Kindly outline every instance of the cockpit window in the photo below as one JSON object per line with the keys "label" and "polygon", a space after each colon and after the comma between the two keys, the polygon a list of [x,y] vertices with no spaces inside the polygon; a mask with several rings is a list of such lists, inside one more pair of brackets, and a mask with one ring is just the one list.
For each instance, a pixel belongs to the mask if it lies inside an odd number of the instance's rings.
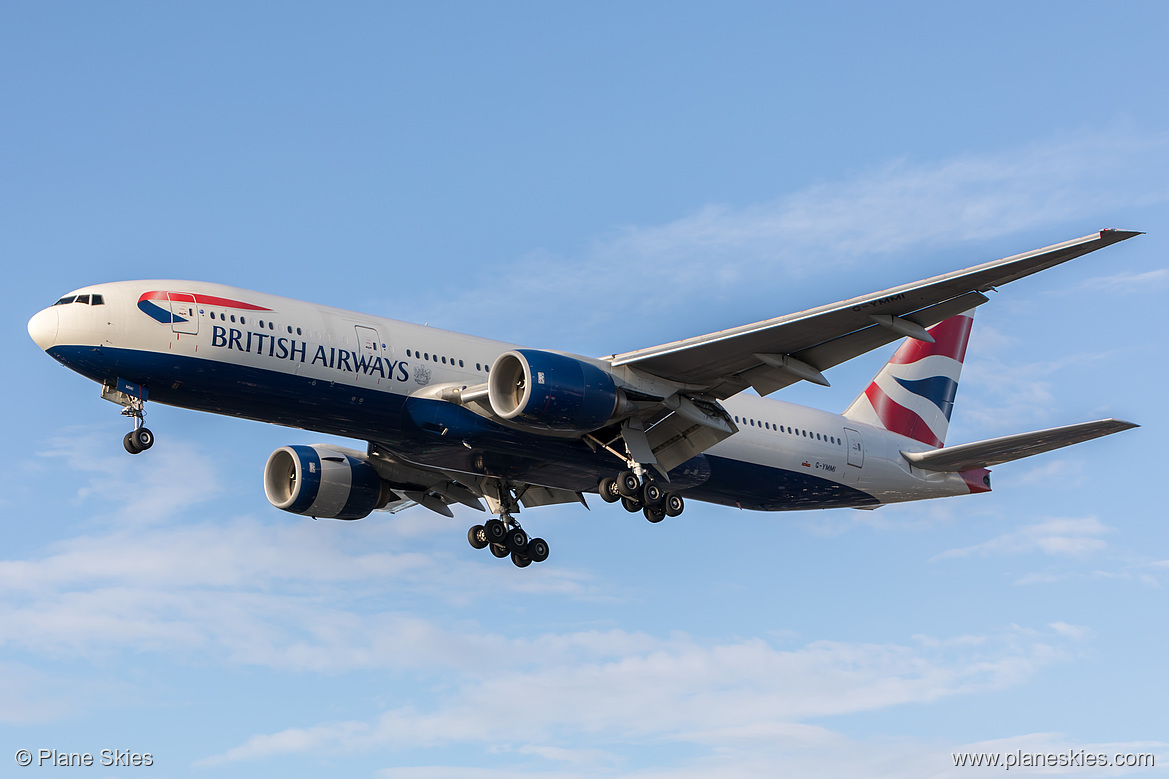
{"label": "cockpit window", "polygon": [[53,304],[53,306],[68,305],[68,304],[77,303],[88,305],[104,305],[104,300],[102,294],[96,294],[88,295],[83,295],[67,296],[60,299]]}

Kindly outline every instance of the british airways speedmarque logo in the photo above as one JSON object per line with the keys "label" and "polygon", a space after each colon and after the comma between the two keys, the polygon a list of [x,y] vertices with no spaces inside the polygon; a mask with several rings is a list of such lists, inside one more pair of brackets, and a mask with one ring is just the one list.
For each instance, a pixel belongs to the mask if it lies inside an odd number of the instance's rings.
{"label": "british airways speedmarque logo", "polygon": [[187,322],[185,318],[172,313],[170,302],[188,303],[249,311],[270,311],[271,309],[244,302],[208,295],[159,291],[150,291],[142,294],[139,299],[137,305],[140,310],[161,324],[168,324]]}

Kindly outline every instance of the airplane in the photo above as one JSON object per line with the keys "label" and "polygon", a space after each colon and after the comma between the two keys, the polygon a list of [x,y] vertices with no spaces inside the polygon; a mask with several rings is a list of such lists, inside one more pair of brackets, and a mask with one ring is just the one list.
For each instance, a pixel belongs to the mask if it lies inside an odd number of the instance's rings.
{"label": "airplane", "polygon": [[[511,344],[206,282],[155,280],[100,283],[72,291],[29,319],[28,330],[34,342],[62,365],[100,384],[102,397],[119,405],[134,425],[122,442],[131,455],[150,449],[155,437],[143,422],[148,401],[361,440],[365,451],[325,444],[282,446],[269,456],[262,475],[266,498],[276,508],[304,516],[350,520],[418,505],[451,518],[456,504],[495,515],[467,531],[469,544],[522,567],[548,559],[548,542],[528,535],[515,516],[523,508],[585,502],[591,492],[655,523],[681,514],[688,499],[765,512],[843,507],[873,509],[890,503],[989,492],[990,467],[1138,426],[1111,418],[946,447],[945,439],[976,307],[1000,286],[1142,233],[1108,228],[1078,239],[788,315],[657,346],[596,358]],[[800,381],[827,386],[824,370],[901,339],[899,349],[845,411],[838,414],[765,397]]]}

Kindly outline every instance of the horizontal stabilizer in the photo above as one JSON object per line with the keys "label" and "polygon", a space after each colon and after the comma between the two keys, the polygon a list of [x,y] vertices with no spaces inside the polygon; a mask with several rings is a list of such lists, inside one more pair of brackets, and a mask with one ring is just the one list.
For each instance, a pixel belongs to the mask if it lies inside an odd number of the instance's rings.
{"label": "horizontal stabilizer", "polygon": [[1105,419],[1013,435],[915,453],[902,452],[903,457],[913,465],[924,470],[958,472],[989,467],[1079,443],[1140,426],[1133,423],[1116,419]]}

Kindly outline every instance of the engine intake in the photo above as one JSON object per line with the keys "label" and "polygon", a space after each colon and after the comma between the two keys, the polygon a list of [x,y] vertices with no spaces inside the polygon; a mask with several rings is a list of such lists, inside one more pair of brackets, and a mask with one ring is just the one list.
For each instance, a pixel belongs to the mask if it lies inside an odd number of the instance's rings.
{"label": "engine intake", "polygon": [[498,357],[492,366],[488,383],[489,402],[495,414],[504,419],[514,420],[535,428],[571,432],[589,432],[601,428],[613,418],[622,396],[609,373],[594,365],[568,356],[550,352],[523,349],[506,352]]}
{"label": "engine intake", "polygon": [[274,507],[293,513],[312,517],[349,520],[365,518],[374,510],[385,506],[393,496],[389,484],[382,480],[373,466],[358,453],[323,445],[282,447],[271,454],[264,469],[264,486],[266,497]]}

